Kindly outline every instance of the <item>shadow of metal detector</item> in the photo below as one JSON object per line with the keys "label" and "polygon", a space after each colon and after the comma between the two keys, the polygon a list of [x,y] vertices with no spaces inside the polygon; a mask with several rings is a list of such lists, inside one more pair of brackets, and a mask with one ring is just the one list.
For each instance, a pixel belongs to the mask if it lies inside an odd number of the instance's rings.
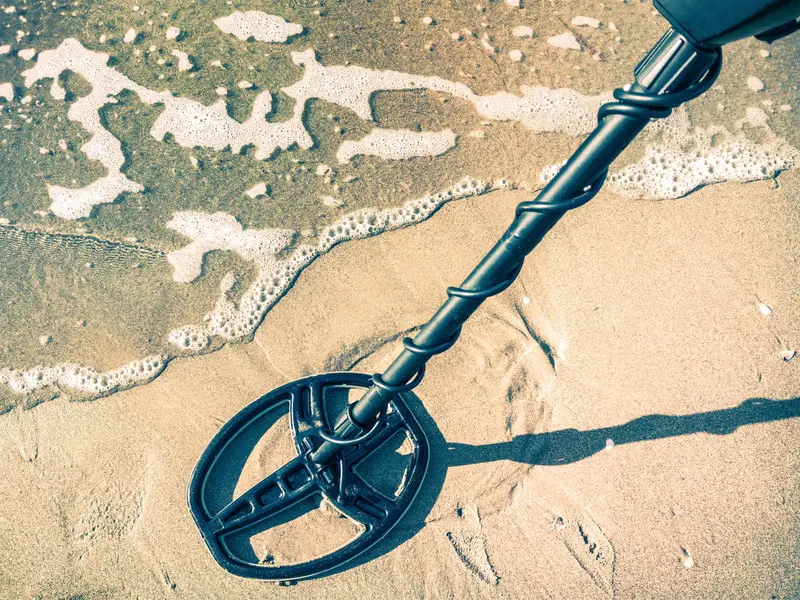
{"label": "shadow of metal detector", "polygon": [[[485,299],[510,287],[521,270],[525,258],[565,212],[585,204],[599,192],[610,165],[652,119],[668,117],[672,109],[703,94],[712,86],[722,67],[721,45],[753,35],[770,42],[799,29],[800,0],[655,0],[655,6],[672,26],[634,70],[634,84],[614,91],[615,100],[600,107],[598,125],[535,200],[519,204],[512,225],[460,286],[447,288],[448,299],[413,339],[404,338],[404,350],[382,374],[330,373],[300,379],[269,392],[234,416],[217,434],[202,455],[193,474],[188,493],[189,509],[212,555],[222,567],[239,576],[286,582],[320,576],[341,569],[386,536],[410,507],[424,479],[431,449],[419,424],[404,398],[423,379],[428,359],[449,349],[457,340],[463,324]],[[273,529],[320,505],[320,501],[357,525],[360,534],[316,558],[277,565],[259,560],[245,539],[254,532]],[[258,437],[255,426],[277,407],[288,406],[295,457],[234,500],[230,474],[242,461],[241,456],[225,457],[239,442]],[[382,491],[359,475],[358,466],[373,457],[396,433],[404,433],[410,445],[409,460],[401,486],[394,494]],[[327,390],[354,389],[359,397],[330,418],[324,398]],[[231,498],[223,502],[209,500],[227,486]]]}

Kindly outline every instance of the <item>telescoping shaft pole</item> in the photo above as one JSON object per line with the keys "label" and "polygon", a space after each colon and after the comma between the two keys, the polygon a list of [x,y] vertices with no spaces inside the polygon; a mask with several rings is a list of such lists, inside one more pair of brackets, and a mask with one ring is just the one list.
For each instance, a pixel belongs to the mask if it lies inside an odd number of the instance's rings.
{"label": "telescoping shaft pole", "polygon": [[[385,409],[393,394],[409,389],[418,383],[424,373],[424,367],[430,357],[447,349],[456,341],[462,325],[487,297],[505,289],[518,274],[524,259],[567,210],[583,204],[596,194],[603,182],[608,167],[642,130],[651,119],[667,117],[672,108],[705,92],[713,82],[721,66],[721,51],[696,46],[678,32],[669,30],[634,70],[635,82],[629,89],[615,91],[617,102],[604,105],[599,112],[599,124],[533,202],[522,203],[517,209],[517,217],[502,237],[459,287],[448,289],[449,298],[422,328],[413,340],[405,339],[405,348],[383,374],[373,376],[373,386],[337,419],[334,434],[341,440],[352,439],[363,433]],[[316,463],[329,462],[341,446],[325,440],[310,456]]]}

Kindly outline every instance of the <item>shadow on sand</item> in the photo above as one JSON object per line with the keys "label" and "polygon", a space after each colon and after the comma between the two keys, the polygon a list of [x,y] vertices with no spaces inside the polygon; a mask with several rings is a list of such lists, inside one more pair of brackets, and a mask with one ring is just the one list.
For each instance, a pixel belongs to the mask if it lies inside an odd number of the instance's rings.
{"label": "shadow on sand", "polygon": [[609,438],[617,445],[702,433],[724,435],[732,433],[741,426],[800,417],[800,397],[783,400],[752,398],[746,400],[736,407],[682,416],[650,415],[638,418],[618,426],[586,430],[567,429],[519,436],[508,442],[480,445],[472,445],[447,442],[419,399],[407,397],[408,402],[423,428],[429,441],[431,457],[428,473],[415,502],[408,512],[388,536],[366,553],[336,571],[346,570],[378,558],[409,540],[424,527],[426,518],[432,509],[443,486],[448,468],[504,460],[547,466],[569,464],[585,459],[603,450]]}
{"label": "shadow on sand", "polygon": [[[605,448],[608,440],[620,445],[700,433],[727,435],[742,426],[800,417],[800,397],[783,400],[756,398],[747,399],[736,407],[682,416],[650,415],[638,418],[618,426],[586,430],[567,429],[519,436],[510,441],[483,445],[472,445],[447,442],[418,397],[407,393],[406,402],[417,418],[429,442],[430,462],[428,470],[415,501],[407,513],[387,536],[365,553],[324,575],[343,571],[371,561],[391,551],[410,539],[425,526],[425,521],[441,492],[448,468],[505,460],[534,465],[552,466],[573,463],[594,455]],[[285,406],[277,412],[267,411],[259,422],[254,421],[237,436],[236,448],[227,448],[233,455],[218,465],[216,480],[210,487],[208,502],[215,511],[233,500],[235,486],[248,458],[263,434],[287,410]],[[262,525],[261,530],[292,520],[310,509],[306,504],[284,510]],[[246,537],[235,544],[238,555],[257,564],[258,560]],[[401,463],[388,456],[382,466],[385,471]],[[396,458],[401,455],[391,452]]]}

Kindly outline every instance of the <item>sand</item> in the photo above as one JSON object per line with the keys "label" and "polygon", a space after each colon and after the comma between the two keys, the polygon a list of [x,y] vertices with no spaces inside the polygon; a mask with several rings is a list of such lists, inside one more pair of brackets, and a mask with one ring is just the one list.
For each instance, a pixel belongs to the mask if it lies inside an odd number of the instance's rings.
{"label": "sand", "polygon": [[[420,500],[376,559],[332,577],[287,588],[232,577],[212,562],[185,507],[185,488],[193,464],[219,425],[264,391],[297,377],[328,369],[377,370],[399,350],[398,333],[413,330],[442,300],[444,285],[458,281],[504,227],[523,193],[502,191],[448,205],[426,223],[337,247],[310,266],[285,298],[266,317],[252,344],[229,346],[214,354],[172,364],[156,382],[90,403],[49,402],[31,411],[14,411],[0,420],[6,493],[0,497],[3,537],[0,575],[6,597],[229,597],[250,598],[447,597],[791,597],[797,593],[798,486],[800,411],[798,362],[783,362],[780,350],[800,345],[797,259],[800,251],[797,175],[788,173],[777,190],[765,183],[717,185],[674,202],[631,202],[605,192],[586,207],[567,216],[529,259],[519,281],[476,313],[454,350],[432,361],[416,407],[432,441],[433,462]],[[318,530],[304,533],[308,545],[326,534]],[[760,313],[760,302],[772,308],[769,316]]]}
{"label": "sand", "polygon": [[[430,440],[433,460],[417,502],[389,538],[338,574],[286,587],[234,577],[215,564],[189,514],[185,494],[193,466],[222,425],[262,393],[299,377],[330,370],[381,371],[401,349],[401,340],[427,319],[509,224],[517,202],[529,199],[594,126],[597,108],[665,28],[648,3],[520,2],[473,4],[292,0],[245,13],[223,3],[165,3],[158,6],[87,2],[66,9],[29,6],[0,14],[0,96],[0,240],[0,598],[645,598],[800,597],[800,457],[795,440],[800,432],[800,232],[797,91],[791,77],[798,41],[734,43],[718,83],[706,96],[645,133],[613,166],[605,189],[588,205],[565,216],[531,256],[516,284],[478,310],[451,351],[433,360],[411,406]],[[352,536],[353,525],[325,508],[253,537],[248,546],[257,559],[281,564],[310,558]],[[220,506],[260,481],[294,455],[285,417],[227,472],[229,488],[213,495]],[[409,447],[395,440],[363,476],[390,493],[401,481]]]}

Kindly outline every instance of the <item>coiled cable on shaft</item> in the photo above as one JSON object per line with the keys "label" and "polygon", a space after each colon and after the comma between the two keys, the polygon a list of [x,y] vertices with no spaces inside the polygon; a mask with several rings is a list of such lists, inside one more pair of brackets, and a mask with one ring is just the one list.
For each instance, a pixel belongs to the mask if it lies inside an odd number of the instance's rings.
{"label": "coiled cable on shaft", "polygon": [[[610,102],[601,106],[598,112],[598,124],[607,116],[618,115],[646,121],[665,118],[671,114],[672,109],[705,93],[713,84],[722,69],[722,52],[717,48],[715,59],[700,80],[683,90],[666,92],[659,94],[618,88],[613,93],[616,102]],[[536,200],[520,203],[516,209],[516,218],[528,213],[552,214],[560,216],[589,202],[600,190],[608,175],[607,167],[595,177],[577,196],[545,202]],[[447,296],[465,300],[482,300],[500,293],[509,287],[521,272],[524,261],[524,256],[500,281],[478,289],[467,289],[459,287],[447,287]],[[421,345],[409,337],[403,338],[403,345],[407,351],[426,359],[446,351],[454,345],[461,332],[460,324],[447,340],[437,345]],[[407,383],[394,385],[386,382],[380,374],[372,375],[372,382],[375,387],[391,394],[407,392],[419,385],[426,373],[424,363]]]}

